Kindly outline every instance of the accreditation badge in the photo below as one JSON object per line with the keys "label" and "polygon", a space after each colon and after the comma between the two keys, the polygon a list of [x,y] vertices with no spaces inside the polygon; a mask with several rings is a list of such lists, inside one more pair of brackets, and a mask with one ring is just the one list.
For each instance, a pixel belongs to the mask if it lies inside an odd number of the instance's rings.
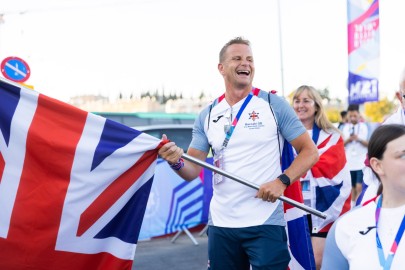
{"label": "accreditation badge", "polygon": [[301,182],[301,186],[304,203],[305,205],[310,206],[311,206],[311,200],[312,196],[311,191],[310,179],[308,179],[304,178],[300,180]]}
{"label": "accreditation badge", "polygon": [[[223,169],[223,155],[224,149],[222,149],[217,152],[215,152],[214,157],[214,166],[220,169]],[[218,173],[214,172],[213,178],[214,182],[214,184],[218,184],[222,182],[224,178],[224,176]]]}

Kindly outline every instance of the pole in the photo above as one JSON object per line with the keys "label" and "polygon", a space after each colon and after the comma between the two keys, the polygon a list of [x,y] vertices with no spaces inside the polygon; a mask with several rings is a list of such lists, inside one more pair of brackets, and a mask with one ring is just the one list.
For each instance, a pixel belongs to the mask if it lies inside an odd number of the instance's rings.
{"label": "pole", "polygon": [[279,42],[280,60],[281,78],[281,84],[282,96],[285,97],[284,90],[284,74],[283,55],[282,34],[281,17],[281,13],[280,0],[277,0],[278,12],[278,18],[279,36]]}
{"label": "pole", "polygon": [[[210,164],[195,158],[187,154],[183,154],[182,157],[187,160],[215,172],[227,177],[228,178],[234,180],[238,182],[254,189],[259,190],[260,186],[256,184],[229,173]],[[307,206],[306,205],[293,200],[289,198],[284,196],[280,196],[279,199],[280,200],[296,207],[307,212],[317,216],[325,220],[327,216],[323,213],[317,210]]]}

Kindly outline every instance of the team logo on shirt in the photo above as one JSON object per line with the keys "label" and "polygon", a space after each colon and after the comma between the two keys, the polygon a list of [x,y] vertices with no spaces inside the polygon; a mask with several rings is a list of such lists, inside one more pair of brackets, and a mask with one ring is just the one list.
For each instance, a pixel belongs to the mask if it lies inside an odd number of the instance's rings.
{"label": "team logo on shirt", "polygon": [[[259,113],[254,111],[250,112],[252,113],[248,113],[249,115],[249,120],[253,120],[245,122],[245,128],[250,129],[248,130],[260,129],[265,126],[263,124],[259,119]],[[257,120],[259,121],[256,121]]]}
{"label": "team logo on shirt", "polygon": [[257,119],[259,119],[259,113],[257,113],[254,111],[251,112],[253,113],[249,113],[249,119],[252,119],[254,121]]}

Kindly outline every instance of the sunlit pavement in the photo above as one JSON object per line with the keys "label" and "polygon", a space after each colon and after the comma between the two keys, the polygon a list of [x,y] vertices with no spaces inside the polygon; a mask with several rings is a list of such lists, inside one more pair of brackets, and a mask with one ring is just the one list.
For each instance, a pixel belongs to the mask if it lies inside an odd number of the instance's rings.
{"label": "sunlit pavement", "polygon": [[147,241],[140,241],[138,243],[132,270],[179,270],[207,270],[207,251],[208,239],[206,234],[200,236],[198,231],[192,231],[192,235],[198,243],[196,246],[189,237],[183,232],[172,244],[173,235],[165,237],[157,238]]}

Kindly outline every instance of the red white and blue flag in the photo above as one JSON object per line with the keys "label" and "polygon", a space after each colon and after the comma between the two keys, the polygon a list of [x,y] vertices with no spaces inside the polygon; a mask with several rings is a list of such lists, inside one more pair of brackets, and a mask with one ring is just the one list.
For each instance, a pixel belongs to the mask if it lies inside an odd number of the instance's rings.
{"label": "red white and blue flag", "polygon": [[[304,211],[287,203],[284,203],[285,218],[287,222],[288,243],[291,257],[291,260],[287,269],[294,270],[312,270],[316,269],[312,245],[309,232],[309,227],[306,215]],[[303,203],[303,199],[300,182],[296,181],[285,190],[284,196],[289,198],[299,203]],[[291,146],[285,139],[281,162],[283,171],[288,168],[294,159],[294,154]]]}
{"label": "red white and blue flag", "polygon": [[321,129],[319,132],[319,138],[316,143],[319,155],[319,160],[311,169],[305,177],[310,180],[315,189],[314,196],[312,200],[313,207],[327,215],[327,219],[322,219],[316,216],[312,216],[313,233],[324,232],[328,232],[336,219],[343,214],[351,209],[351,179],[350,172],[346,158],[343,137],[337,132],[327,133]]}
{"label": "red white and blue flag", "polygon": [[[312,197],[310,202],[312,207],[326,215],[326,220],[311,214],[312,225],[311,229],[313,233],[328,232],[336,219],[343,214],[350,210],[351,192],[351,187],[350,172],[348,168],[345,152],[343,140],[339,132],[328,133],[318,128],[314,123],[313,138],[317,146],[319,155],[319,160],[303,177],[311,182]],[[304,215],[303,211],[284,203],[292,259],[289,265],[290,269],[315,269],[312,246],[309,234],[309,229],[307,219]],[[285,190],[284,195],[299,202],[303,202],[303,198],[300,183],[297,181]],[[294,153],[291,145],[285,141],[282,158],[282,166],[283,170],[287,168],[294,158]]]}
{"label": "red white and blue flag", "polygon": [[160,140],[125,126],[81,110],[2,79],[0,83],[0,258],[0,269],[124,269],[131,269],[144,213],[153,179]]}

